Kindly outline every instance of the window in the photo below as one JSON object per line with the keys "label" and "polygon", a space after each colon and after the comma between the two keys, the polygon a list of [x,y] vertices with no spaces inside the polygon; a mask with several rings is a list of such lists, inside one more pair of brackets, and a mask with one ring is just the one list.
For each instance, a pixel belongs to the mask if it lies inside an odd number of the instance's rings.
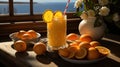
{"label": "window", "polygon": [[25,1],[21,0],[14,0],[14,14],[24,14],[22,13],[26,14],[30,14],[30,2],[29,4],[30,0],[23,0]]}
{"label": "window", "polygon": [[[50,9],[54,11],[59,10],[64,11],[67,1],[68,0],[43,0],[37,1],[39,0],[33,0],[34,2],[33,8],[34,10],[33,9],[34,13],[41,13],[47,9]],[[70,1],[69,6],[67,12],[75,12],[76,9],[74,7],[74,1],[76,0],[71,0],[71,3]]]}
{"label": "window", "polygon": [[[25,21],[25,22],[28,21],[42,21],[42,15],[43,11],[47,10],[45,9],[50,9],[54,11],[59,10],[64,11],[64,10],[66,6],[66,4],[68,0],[0,0],[0,3],[3,3],[1,4],[0,5],[3,5],[0,10],[1,10],[0,18],[0,22],[2,23],[7,22],[12,22],[10,23]],[[76,9],[74,7],[74,1],[76,0],[71,0],[71,2],[69,4],[67,12],[71,12],[66,14],[68,15],[68,18],[73,18],[73,14],[75,13]],[[7,7],[3,9],[3,7],[5,7],[6,5]],[[7,16],[5,15],[8,14]],[[75,16],[74,18],[76,18]],[[7,19],[4,19],[5,18]]]}
{"label": "window", "polygon": [[[42,12],[47,9],[51,9],[55,11],[58,10],[64,11],[66,4],[67,0],[0,0],[0,36],[4,36],[8,35],[7,36],[13,32],[23,29],[27,30],[30,29],[34,29],[40,32],[45,33],[46,33],[46,25],[47,24],[43,23],[42,14]],[[70,13],[66,13],[67,15],[68,23],[67,25],[71,27],[67,28],[69,30],[74,30],[80,21],[80,19],[79,18],[74,16],[76,10],[73,5],[75,0],[71,0],[71,4],[70,2],[69,7],[67,11],[67,12],[71,12]]]}
{"label": "window", "polygon": [[4,1],[0,1],[0,15],[8,15],[9,13],[9,7],[8,0],[2,0]]}
{"label": "window", "polygon": [[[54,11],[59,10],[64,11],[66,4],[68,0],[33,0],[33,13],[36,14],[40,14],[47,9],[50,9]],[[14,11],[15,16],[17,14],[30,14],[30,2],[29,4],[30,0],[13,0],[14,3],[13,4],[14,10],[13,8]],[[3,3],[1,4],[0,5],[0,14],[8,14],[9,12],[9,5],[8,1],[10,0],[0,0],[0,3]],[[69,6],[67,12],[75,12],[76,9],[74,7],[74,1],[76,0],[71,0],[71,3],[70,1]]]}

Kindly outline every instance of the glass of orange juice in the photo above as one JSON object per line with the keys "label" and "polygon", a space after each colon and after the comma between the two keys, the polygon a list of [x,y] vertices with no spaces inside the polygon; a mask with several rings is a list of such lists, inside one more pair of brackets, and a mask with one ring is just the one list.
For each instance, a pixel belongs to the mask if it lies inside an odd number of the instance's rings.
{"label": "glass of orange juice", "polygon": [[49,51],[53,50],[51,51],[56,50],[67,47],[66,40],[67,26],[67,16],[66,15],[62,15],[64,14],[60,11],[56,11],[54,14],[51,10],[47,10],[47,12],[46,10],[43,16],[44,21],[47,22],[47,36],[48,40],[47,44],[47,48]]}
{"label": "glass of orange juice", "polygon": [[53,50],[54,50],[65,47],[66,43],[66,27],[67,29],[66,24],[67,20],[66,19],[66,14],[65,16],[54,18],[53,19],[50,23],[47,23],[47,33],[48,43],[48,47]]}

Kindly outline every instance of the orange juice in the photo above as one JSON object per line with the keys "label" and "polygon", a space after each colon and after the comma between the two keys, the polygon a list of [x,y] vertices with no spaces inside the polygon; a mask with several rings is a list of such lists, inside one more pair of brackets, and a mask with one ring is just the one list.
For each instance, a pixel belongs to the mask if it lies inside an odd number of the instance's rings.
{"label": "orange juice", "polygon": [[67,30],[66,32],[67,27],[67,23],[66,16],[67,15],[60,17],[54,17],[52,21],[49,23],[47,23],[47,31],[48,45],[51,49],[52,47],[52,50],[55,50],[65,46],[66,44],[66,34]]}

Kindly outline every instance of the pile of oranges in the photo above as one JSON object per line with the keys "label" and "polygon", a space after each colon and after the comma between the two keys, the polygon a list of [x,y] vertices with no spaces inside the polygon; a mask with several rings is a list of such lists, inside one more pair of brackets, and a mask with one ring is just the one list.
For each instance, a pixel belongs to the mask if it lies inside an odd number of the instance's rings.
{"label": "pile of oranges", "polygon": [[27,30],[29,31],[21,30],[18,32],[16,32],[15,37],[24,41],[32,39],[37,38],[37,32],[33,30]]}
{"label": "pile of oranges", "polygon": [[[27,51],[27,49],[29,45],[29,43],[25,42],[32,39],[37,38],[37,32],[33,30],[23,31],[25,30],[21,30],[14,35],[16,38],[19,38],[19,40],[15,41],[13,45],[13,48],[18,52],[23,52]],[[38,55],[44,54],[46,51],[46,45],[45,44],[41,42],[38,42],[33,44],[35,46],[32,47],[34,52]]]}
{"label": "pile of oranges", "polygon": [[21,52],[26,51],[27,47],[27,45],[26,41],[31,40],[29,39],[37,38],[37,32],[36,32],[33,30],[24,31],[26,30],[21,30],[19,31],[14,34],[14,37],[18,39],[19,40],[15,41],[13,45],[14,49],[18,51],[19,52]]}
{"label": "pile of oranges", "polygon": [[100,42],[96,41],[93,41],[91,37],[87,34],[84,34],[80,36],[74,33],[69,33],[71,34],[68,34],[66,38],[68,42],[69,41],[70,41],[69,46],[67,48],[61,49],[58,51],[59,55],[67,58],[74,59],[83,59],[92,60],[100,58],[109,54],[110,52],[111,51],[107,48],[103,46],[101,46]]}

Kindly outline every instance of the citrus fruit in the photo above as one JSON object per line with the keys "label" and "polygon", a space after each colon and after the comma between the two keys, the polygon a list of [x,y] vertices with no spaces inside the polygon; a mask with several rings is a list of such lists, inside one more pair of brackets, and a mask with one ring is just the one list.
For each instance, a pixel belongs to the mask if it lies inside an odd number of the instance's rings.
{"label": "citrus fruit", "polygon": [[75,46],[76,47],[80,45],[76,42],[71,42],[73,43],[70,43],[69,47],[70,45],[70,47]]}
{"label": "citrus fruit", "polygon": [[22,30],[21,30],[17,33],[16,37],[21,39],[24,33],[25,35],[26,31]]}
{"label": "citrus fruit", "polygon": [[69,59],[74,58],[75,54],[75,52],[70,52],[68,57],[66,58],[71,58]]}
{"label": "citrus fruit", "polygon": [[45,53],[46,51],[46,47],[44,43],[40,42],[36,43],[35,44],[33,47],[33,51],[38,55],[41,55]]}
{"label": "citrus fruit", "polygon": [[75,51],[79,50],[79,46],[70,46],[69,48],[68,46],[68,51],[71,52],[77,52]]}
{"label": "citrus fruit", "polygon": [[67,35],[66,38],[68,40],[75,40],[79,39],[79,36],[78,35],[74,33],[71,33]]}
{"label": "citrus fruit", "polygon": [[25,41],[32,39],[32,35],[31,35],[27,33],[26,33],[22,35],[21,38],[24,42]]}
{"label": "citrus fruit", "polygon": [[91,44],[90,45],[93,47],[100,46],[100,43],[97,41],[93,41],[89,43]]}
{"label": "citrus fruit", "polygon": [[87,49],[85,48],[81,48],[76,52],[75,57],[78,59],[82,59],[86,57],[87,53]]}
{"label": "citrus fruit", "polygon": [[88,53],[87,58],[89,60],[93,60],[99,58],[100,54],[96,48],[92,47],[91,47],[88,49]]}
{"label": "citrus fruit", "polygon": [[82,42],[79,40],[75,40],[76,43],[79,44]]}
{"label": "citrus fruit", "polygon": [[74,57],[76,52],[77,52],[79,48],[76,46],[72,46],[68,47],[69,54],[68,58],[73,58]]}
{"label": "citrus fruit", "polygon": [[110,54],[110,50],[107,48],[103,46],[97,46],[95,47],[99,52],[99,53],[103,55],[107,55]]}
{"label": "citrus fruit", "polygon": [[13,45],[14,49],[18,51],[18,52],[22,52],[26,50],[27,48],[27,46],[25,42],[21,40],[16,41]]}
{"label": "citrus fruit", "polygon": [[42,19],[43,17],[43,20],[47,23],[51,22],[53,18],[53,14],[52,10],[46,10],[43,14]]}
{"label": "citrus fruit", "polygon": [[56,11],[54,15],[54,18],[59,18],[63,17],[63,13],[60,11]]}
{"label": "citrus fruit", "polygon": [[37,33],[33,30],[29,30],[26,32],[32,36],[32,38],[37,38]]}
{"label": "citrus fruit", "polygon": [[81,47],[87,48],[87,49],[91,47],[91,45],[87,42],[82,42],[78,45]]}
{"label": "citrus fruit", "polygon": [[91,42],[92,41],[92,37],[87,34],[82,34],[80,37],[80,41],[83,42]]}
{"label": "citrus fruit", "polygon": [[67,48],[63,48],[65,49],[59,49],[58,52],[60,56],[67,57],[69,56],[69,52]]}
{"label": "citrus fruit", "polygon": [[82,42],[79,40],[75,40],[76,43],[79,44]]}

